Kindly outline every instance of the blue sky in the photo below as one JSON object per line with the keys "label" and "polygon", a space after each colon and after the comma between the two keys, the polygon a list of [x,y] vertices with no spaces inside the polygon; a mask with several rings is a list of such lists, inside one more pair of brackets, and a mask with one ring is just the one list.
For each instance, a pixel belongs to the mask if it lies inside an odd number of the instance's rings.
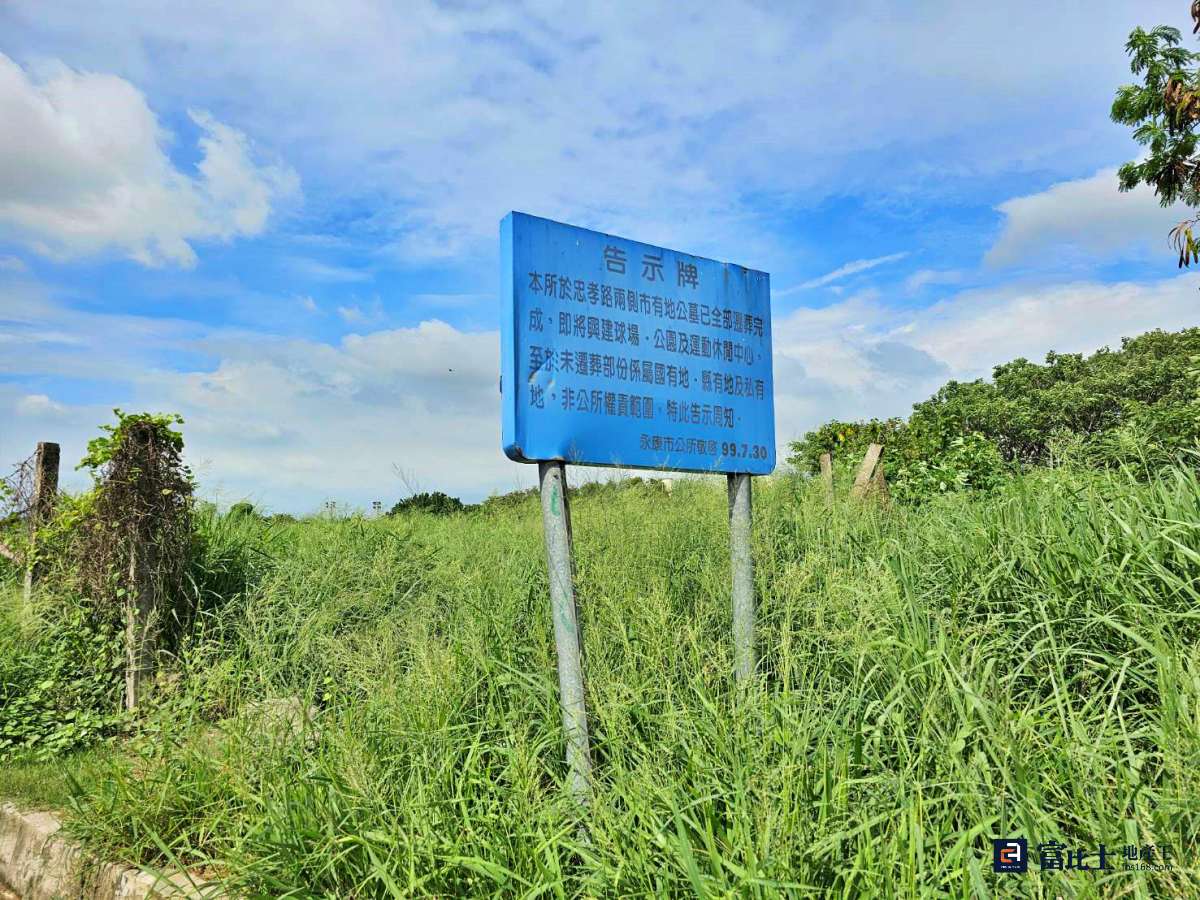
{"label": "blue sky", "polygon": [[330,498],[354,506],[437,488],[472,499],[531,483],[530,471],[504,459],[498,442],[497,223],[512,208],[762,269],[772,274],[778,430],[781,444],[828,418],[902,414],[949,378],[978,378],[1012,356],[1091,350],[1148,329],[1197,325],[1198,279],[1175,270],[1165,233],[1182,213],[1160,209],[1149,193],[1117,194],[1113,168],[1138,154],[1127,132],[1107,119],[1115,86],[1131,80],[1122,44],[1133,25],[1176,24],[1188,35],[1187,3],[948,3],[768,4],[571,4],[210,2],[202,13],[181,4],[11,0],[0,6],[0,464],[16,463],[39,440],[58,440],[73,461],[112,407],[181,411],[191,458],[207,495],[303,512]]}

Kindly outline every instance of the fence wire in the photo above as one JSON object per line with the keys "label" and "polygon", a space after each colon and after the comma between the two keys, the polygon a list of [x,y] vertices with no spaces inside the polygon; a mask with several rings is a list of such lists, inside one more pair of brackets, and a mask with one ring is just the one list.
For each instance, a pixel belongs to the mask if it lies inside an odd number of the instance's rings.
{"label": "fence wire", "polygon": [[0,523],[27,520],[33,508],[36,452],[15,466],[11,474],[0,480]]}

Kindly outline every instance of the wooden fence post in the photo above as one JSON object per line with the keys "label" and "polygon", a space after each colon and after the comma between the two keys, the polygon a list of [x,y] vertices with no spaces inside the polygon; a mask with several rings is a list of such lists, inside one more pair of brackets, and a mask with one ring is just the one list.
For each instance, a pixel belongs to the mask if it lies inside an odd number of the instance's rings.
{"label": "wooden fence post", "polygon": [[34,460],[33,492],[29,515],[29,548],[24,587],[26,600],[30,598],[36,584],[45,573],[45,561],[39,560],[36,552],[37,530],[52,518],[58,487],[60,456],[60,445],[52,442],[38,442]]}
{"label": "wooden fence post", "polygon": [[863,497],[871,484],[872,476],[879,462],[883,449],[881,444],[871,443],[866,452],[862,463],[856,475],[850,494],[852,498],[859,498]]}

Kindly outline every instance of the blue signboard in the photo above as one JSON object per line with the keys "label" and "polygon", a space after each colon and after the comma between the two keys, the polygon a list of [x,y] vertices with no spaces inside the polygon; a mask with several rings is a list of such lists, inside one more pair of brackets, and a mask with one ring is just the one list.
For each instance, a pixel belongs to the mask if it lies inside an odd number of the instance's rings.
{"label": "blue signboard", "polygon": [[576,464],[768,475],[776,461],[773,396],[769,275],[765,273],[514,212],[501,223],[503,448],[514,461],[558,460]]}

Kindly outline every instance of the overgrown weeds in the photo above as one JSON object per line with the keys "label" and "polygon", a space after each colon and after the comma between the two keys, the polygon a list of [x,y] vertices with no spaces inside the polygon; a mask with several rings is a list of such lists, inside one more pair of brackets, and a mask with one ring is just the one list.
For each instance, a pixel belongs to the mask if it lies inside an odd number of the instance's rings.
{"label": "overgrown weeds", "polygon": [[[572,506],[597,783],[586,843],[561,786],[565,775],[540,526],[534,506],[454,516],[247,525],[213,545],[209,586],[219,596],[222,547],[244,546],[254,577],[229,582],[240,600],[210,604],[175,696],[122,752],[77,777],[73,827],[111,852],[146,863],[170,858],[205,868],[251,896],[664,895],[810,896],[1191,895],[1200,891],[1195,862],[1200,831],[1200,666],[1196,596],[1200,565],[1200,484],[1190,469],[1169,469],[1150,478],[1065,468],[1018,478],[988,497],[949,493],[918,507],[826,504],[816,485],[786,478],[760,480],[755,493],[761,664],[758,686],[741,697],[731,687],[725,501],[720,487],[701,480],[678,484],[673,495],[612,491]],[[992,875],[990,838],[1012,836],[1086,850],[1092,866],[1105,843],[1110,870]],[[299,729],[264,730],[252,701],[287,696],[314,710]],[[1148,844],[1174,852],[1175,867],[1157,872],[1123,870],[1121,846]]]}

